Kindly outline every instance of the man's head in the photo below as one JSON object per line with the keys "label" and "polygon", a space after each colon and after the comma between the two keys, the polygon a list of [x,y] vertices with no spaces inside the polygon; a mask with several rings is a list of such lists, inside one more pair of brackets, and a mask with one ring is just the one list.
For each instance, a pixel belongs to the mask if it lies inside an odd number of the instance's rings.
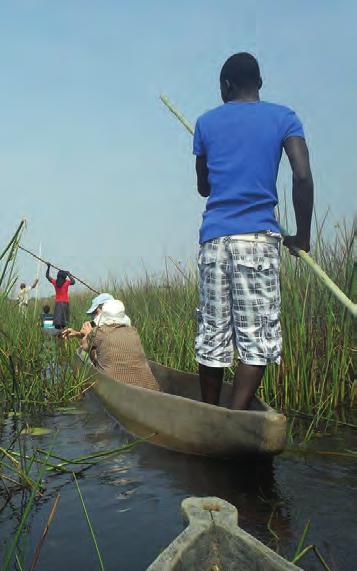
{"label": "man's head", "polygon": [[43,307],[43,313],[48,314],[50,313],[50,306],[47,304],[46,303]]}
{"label": "man's head", "polygon": [[61,286],[65,283],[67,276],[67,272],[63,270],[59,270],[57,274],[56,285],[59,287],[63,287]]}
{"label": "man's head", "polygon": [[20,285],[20,289],[22,289],[26,288],[26,285],[23,281]]}
{"label": "man's head", "polygon": [[104,303],[106,302],[114,299],[112,295],[108,293],[102,293],[92,299],[91,305],[89,309],[88,309],[86,313],[94,316],[101,312]]}
{"label": "man's head", "polygon": [[240,52],[227,59],[222,68],[220,76],[220,82],[222,101],[227,102],[238,98],[240,94],[257,94],[262,85],[262,81],[260,73],[259,65],[255,57],[246,52]]}

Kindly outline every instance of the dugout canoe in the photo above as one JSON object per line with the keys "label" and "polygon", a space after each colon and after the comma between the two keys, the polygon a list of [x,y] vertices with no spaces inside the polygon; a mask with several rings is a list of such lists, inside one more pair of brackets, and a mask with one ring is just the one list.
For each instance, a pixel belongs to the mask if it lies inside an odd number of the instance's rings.
{"label": "dugout canoe", "polygon": [[62,329],[50,328],[44,328],[42,327],[41,329],[43,334],[46,336],[55,337],[59,336],[62,332]]}
{"label": "dugout canoe", "polygon": [[153,444],[184,453],[216,457],[225,457],[230,458],[245,454],[275,455],[281,452],[285,446],[287,421],[285,416],[275,411],[259,398],[254,398],[250,409],[245,411],[233,411],[228,408],[232,387],[230,383],[223,383],[220,407],[201,402],[200,393],[199,378],[197,374],[183,372],[149,361],[151,369],[160,386],[160,392],[123,383],[110,377],[92,364],[86,353],[78,349],[77,356],[77,365],[84,366],[94,382],[93,389],[109,413],[129,432],[142,438],[154,434],[149,440]]}
{"label": "dugout canoe", "polygon": [[184,530],[158,557],[147,569],[147,571],[207,571],[217,570],[234,571],[302,571],[301,568],[283,558],[238,526],[238,511],[233,505],[217,497],[195,498],[195,497],[184,499],[181,505],[183,516],[188,525]]}

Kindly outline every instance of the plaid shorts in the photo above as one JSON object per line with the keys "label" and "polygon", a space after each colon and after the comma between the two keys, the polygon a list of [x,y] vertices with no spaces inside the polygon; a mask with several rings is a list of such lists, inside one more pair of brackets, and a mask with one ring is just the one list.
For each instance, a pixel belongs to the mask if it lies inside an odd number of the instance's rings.
{"label": "plaid shorts", "polygon": [[199,363],[213,367],[227,367],[232,365],[235,347],[238,351],[239,358],[243,363],[255,365],[265,365],[272,362],[279,363],[282,344],[280,322],[280,293],[279,272],[280,266],[279,243],[253,242],[242,241],[228,236],[204,242],[200,248],[198,263],[200,284],[200,306],[198,310],[198,332],[195,345],[196,359]]}

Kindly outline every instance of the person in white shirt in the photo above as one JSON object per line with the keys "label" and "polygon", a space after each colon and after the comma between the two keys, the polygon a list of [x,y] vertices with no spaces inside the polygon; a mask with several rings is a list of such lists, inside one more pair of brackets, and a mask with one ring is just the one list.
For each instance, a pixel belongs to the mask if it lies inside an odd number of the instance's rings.
{"label": "person in white shirt", "polygon": [[27,311],[28,304],[29,300],[29,295],[30,291],[36,287],[38,283],[39,279],[36,279],[32,285],[33,286],[26,286],[25,282],[20,284],[20,288],[17,297],[17,301],[19,308],[22,312],[22,313],[26,313]]}

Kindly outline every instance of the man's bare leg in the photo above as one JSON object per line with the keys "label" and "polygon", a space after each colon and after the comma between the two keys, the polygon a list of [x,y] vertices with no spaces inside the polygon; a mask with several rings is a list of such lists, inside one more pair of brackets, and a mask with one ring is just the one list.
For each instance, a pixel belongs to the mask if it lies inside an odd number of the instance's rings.
{"label": "man's bare leg", "polygon": [[224,368],[209,367],[205,365],[199,364],[199,372],[201,391],[202,397],[202,401],[210,404],[217,405],[219,404],[220,395],[222,384]]}
{"label": "man's bare leg", "polygon": [[240,410],[244,410],[248,409],[252,399],[261,382],[265,370],[265,366],[250,365],[239,362],[233,384],[231,409]]}

